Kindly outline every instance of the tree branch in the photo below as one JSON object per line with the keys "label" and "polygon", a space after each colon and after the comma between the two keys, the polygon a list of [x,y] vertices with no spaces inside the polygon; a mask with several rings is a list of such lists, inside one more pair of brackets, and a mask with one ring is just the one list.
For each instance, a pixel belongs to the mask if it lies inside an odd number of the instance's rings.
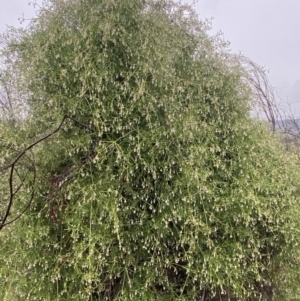
{"label": "tree branch", "polygon": [[[34,142],[27,147],[22,151],[19,154],[13,161],[11,164],[2,168],[1,171],[6,171],[4,170],[10,169],[9,176],[9,199],[5,214],[1,222],[0,226],[0,230],[7,225],[8,225],[20,218],[24,213],[30,206],[34,197],[35,191],[33,187],[30,198],[27,204],[20,214],[11,221],[7,221],[9,215],[13,204],[14,198],[17,193],[24,184],[24,178],[22,182],[14,192],[13,186],[14,182],[14,173],[17,173],[16,168],[17,164],[23,156],[25,156],[26,152],[30,150],[35,146],[47,139],[58,132],[62,127],[66,119],[70,119],[75,123],[91,131],[93,130],[90,126],[85,124],[78,121],[72,117],[65,115],[57,128],[48,134]],[[34,174],[32,186],[34,186],[36,179],[36,169],[33,161],[32,166]]]}

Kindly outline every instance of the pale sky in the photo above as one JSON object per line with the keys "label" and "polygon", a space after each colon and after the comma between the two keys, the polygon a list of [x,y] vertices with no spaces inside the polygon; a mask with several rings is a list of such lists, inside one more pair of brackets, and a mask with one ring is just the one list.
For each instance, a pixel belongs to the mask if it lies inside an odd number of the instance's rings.
{"label": "pale sky", "polygon": [[300,16],[300,0],[199,0],[196,4],[196,9],[200,18],[209,18],[213,17],[211,33],[215,33],[219,31],[223,32],[225,39],[231,43],[230,47],[233,52],[240,52],[261,66],[265,67],[269,72],[269,78],[273,86],[277,88],[279,95],[285,100],[289,100],[293,105],[296,115],[300,117]]}
{"label": "pale sky", "polygon": [[[283,99],[291,102],[295,111],[295,115],[300,116],[300,14],[300,0],[198,0],[195,6],[200,19],[213,18],[211,34],[221,31],[224,35],[224,38],[231,43],[230,49],[234,52],[240,52],[268,70],[271,83],[277,88],[278,92]],[[0,0],[0,32],[4,32],[7,25],[20,26],[18,19],[24,14],[25,19],[34,16],[34,10],[33,5],[28,6],[28,0]],[[37,3],[41,4],[43,0],[36,0]],[[185,0],[190,3],[194,0]],[[26,25],[26,22],[21,25]]]}

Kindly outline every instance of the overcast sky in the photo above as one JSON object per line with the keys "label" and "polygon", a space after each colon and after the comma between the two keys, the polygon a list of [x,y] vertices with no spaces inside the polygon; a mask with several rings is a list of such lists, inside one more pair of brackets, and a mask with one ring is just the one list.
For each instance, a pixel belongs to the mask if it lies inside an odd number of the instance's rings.
{"label": "overcast sky", "polygon": [[296,115],[300,117],[300,37],[299,33],[300,29],[300,0],[199,0],[195,7],[200,18],[209,18],[213,17],[211,33],[215,33],[219,31],[223,32],[225,39],[231,43],[230,49],[234,52],[240,52],[268,70],[269,70],[269,78],[273,86],[277,88],[279,94],[284,100],[288,100],[292,103]]}
{"label": "overcast sky", "polygon": [[[278,92],[283,99],[288,100],[292,103],[296,115],[300,116],[300,14],[300,0],[198,0],[195,7],[200,18],[204,19],[213,17],[211,34],[222,31],[226,40],[231,43],[230,49],[234,52],[240,52],[268,70],[271,83],[278,89]],[[20,26],[18,19],[23,16],[28,19],[34,15],[34,10],[32,5],[28,6],[28,0],[0,0],[0,32],[5,31],[6,25]],[[36,0],[38,4],[43,0]],[[193,0],[185,0],[189,3]]]}

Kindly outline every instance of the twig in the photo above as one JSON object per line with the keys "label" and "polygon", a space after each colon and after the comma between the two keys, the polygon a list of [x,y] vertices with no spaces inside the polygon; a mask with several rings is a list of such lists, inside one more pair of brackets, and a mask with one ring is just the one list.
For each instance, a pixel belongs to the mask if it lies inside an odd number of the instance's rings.
{"label": "twig", "polygon": [[[35,190],[33,189],[29,200],[27,204],[21,213],[11,221],[7,221],[9,215],[12,207],[14,198],[16,194],[20,189],[23,185],[24,181],[19,185],[14,192],[13,186],[14,172],[18,172],[14,169],[19,161],[26,153],[28,151],[38,144],[47,139],[59,131],[63,125],[66,119],[70,119],[75,123],[82,126],[90,131],[92,131],[91,127],[85,124],[80,122],[73,118],[69,116],[65,115],[57,128],[45,136],[39,139],[24,149],[14,160],[11,164],[1,169],[1,172],[5,170],[10,169],[9,184],[9,194],[10,194],[7,208],[4,216],[0,225],[0,231],[5,226],[15,221],[20,218],[23,214],[30,206],[34,197]],[[36,185],[35,184],[36,178],[36,169],[34,163],[32,162],[33,171],[34,173],[32,186]]]}

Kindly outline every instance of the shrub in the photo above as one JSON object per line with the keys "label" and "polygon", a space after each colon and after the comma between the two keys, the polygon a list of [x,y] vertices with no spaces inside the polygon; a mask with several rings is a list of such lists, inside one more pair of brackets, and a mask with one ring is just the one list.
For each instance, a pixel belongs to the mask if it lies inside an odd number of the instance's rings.
{"label": "shrub", "polygon": [[[206,24],[198,20],[191,8],[166,0],[53,0],[46,3],[28,29],[21,34],[17,42],[8,43],[4,53],[14,52],[17,58],[15,62],[28,90],[26,94],[30,114],[24,126],[30,134],[22,134],[30,145],[30,135],[48,133],[64,120],[57,132],[30,149],[37,178],[33,185],[32,177],[21,178],[35,194],[31,207],[11,226],[3,229],[4,236],[0,258],[4,300],[123,300],[252,300],[282,298],[285,283],[289,285],[295,281],[293,268],[298,267],[297,246],[299,240],[298,207],[298,176],[293,165],[296,159],[284,152],[267,130],[250,116],[249,101],[252,93],[245,82],[240,65],[226,50],[221,39],[208,37]],[[21,212],[29,198],[27,191],[14,195],[12,215]]]}

